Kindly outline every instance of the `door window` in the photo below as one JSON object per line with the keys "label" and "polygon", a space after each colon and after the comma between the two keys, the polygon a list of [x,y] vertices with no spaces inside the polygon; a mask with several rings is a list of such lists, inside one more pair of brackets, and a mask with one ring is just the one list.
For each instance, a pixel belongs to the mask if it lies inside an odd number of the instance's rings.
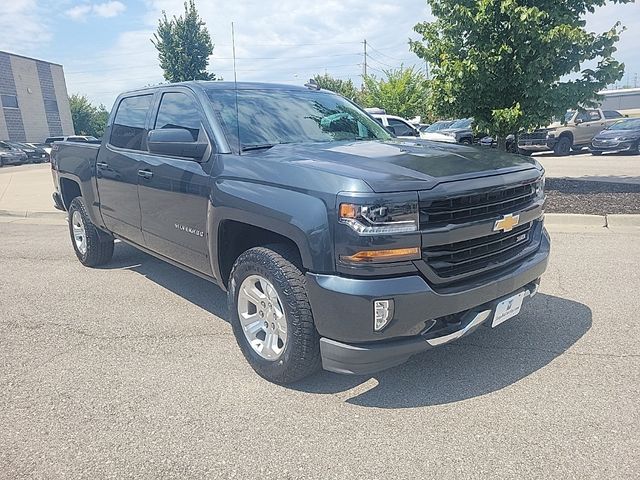
{"label": "door window", "polygon": [[143,141],[145,130],[146,117],[152,101],[153,95],[140,95],[142,96],[125,97],[119,104],[111,131],[110,144],[117,147],[135,150],[142,150]]}
{"label": "door window", "polygon": [[413,128],[412,128],[407,124],[399,120],[395,119],[388,119],[389,126],[393,128],[394,131],[397,136],[415,136],[415,132]]}
{"label": "door window", "polygon": [[195,102],[188,94],[170,92],[163,95],[156,119],[154,129],[175,128],[184,129],[190,132],[194,141],[197,141],[199,136],[201,127],[200,114]]}
{"label": "door window", "polygon": [[576,120],[580,119],[584,122],[591,122],[600,120],[600,114],[598,110],[587,110],[578,114],[576,118]]}

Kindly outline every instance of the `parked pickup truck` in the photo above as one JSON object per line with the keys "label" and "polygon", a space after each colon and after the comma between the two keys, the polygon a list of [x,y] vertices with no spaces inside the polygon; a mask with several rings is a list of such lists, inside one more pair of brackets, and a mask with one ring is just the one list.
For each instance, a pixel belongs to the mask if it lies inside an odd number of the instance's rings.
{"label": "parked pickup truck", "polygon": [[518,152],[523,155],[530,155],[534,152],[541,151],[553,151],[556,156],[567,156],[571,150],[580,150],[590,145],[593,138],[600,132],[609,126],[624,118],[619,112],[599,109],[589,109],[585,110],[567,110],[563,122],[554,122],[546,128],[536,130],[530,133],[521,134],[518,139]]}
{"label": "parked pickup truck", "polygon": [[547,262],[551,243],[543,226],[544,200],[544,171],[534,159],[465,146],[394,138],[378,122],[350,101],[324,90],[283,85],[239,83],[190,82],[126,92],[117,98],[101,145],[61,142],[53,145],[54,205],[68,212],[71,243],[80,262],[88,267],[105,264],[113,257],[114,237],[213,282],[228,292],[229,319],[241,351],[258,374],[276,383],[297,381],[321,368],[340,373],[368,374],[400,364],[416,353],[456,340],[484,323],[494,327],[520,312],[521,305],[536,293]]}

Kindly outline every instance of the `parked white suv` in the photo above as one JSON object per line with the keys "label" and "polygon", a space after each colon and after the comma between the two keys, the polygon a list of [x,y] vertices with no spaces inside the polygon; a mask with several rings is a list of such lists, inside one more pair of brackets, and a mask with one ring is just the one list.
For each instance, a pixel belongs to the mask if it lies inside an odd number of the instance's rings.
{"label": "parked white suv", "polygon": [[414,139],[421,136],[419,130],[407,120],[399,116],[387,115],[385,109],[375,108],[366,108],[365,110],[385,127],[394,132],[397,137],[402,138],[409,138]]}

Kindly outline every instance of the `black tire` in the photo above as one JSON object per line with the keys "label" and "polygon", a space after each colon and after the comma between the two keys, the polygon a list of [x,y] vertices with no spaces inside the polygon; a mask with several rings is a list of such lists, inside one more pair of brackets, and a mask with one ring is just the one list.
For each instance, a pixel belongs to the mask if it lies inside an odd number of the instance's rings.
{"label": "black tire", "polygon": [[4,160],[2,156],[0,156],[0,168],[4,167]]}
{"label": "black tire", "polygon": [[633,155],[637,155],[640,154],[640,141],[637,141],[634,148],[633,146],[629,151],[629,153]]}
{"label": "black tire", "polygon": [[[302,379],[318,371],[321,366],[319,335],[315,327],[312,313],[306,290],[305,278],[300,267],[296,265],[297,252],[293,248],[278,244],[252,248],[241,254],[234,264],[230,276],[228,292],[228,303],[232,327],[239,347],[250,365],[259,375],[269,381],[279,384],[288,384]],[[251,346],[244,333],[239,317],[237,304],[238,294],[243,281],[250,275],[261,275],[274,286],[281,301],[287,324],[287,342],[280,357],[275,360],[268,360],[260,356]]]}
{"label": "black tire", "polygon": [[558,140],[554,147],[554,154],[558,156],[564,156],[569,155],[572,145],[571,139],[566,136],[561,136]]}
{"label": "black tire", "polygon": [[524,156],[531,156],[533,153],[534,152],[530,150],[526,150],[518,148],[517,153]]}
{"label": "black tire", "polygon": [[466,145],[472,145],[473,142],[472,139],[468,138],[462,138],[460,141],[461,144]]}
{"label": "black tire", "polygon": [[591,154],[594,156],[601,156],[603,152],[601,151],[591,151]]}
{"label": "black tire", "polygon": [[[112,257],[114,249],[114,238],[109,234],[97,228],[91,221],[82,197],[76,197],[71,202],[68,210],[69,220],[69,228],[72,245],[77,257],[84,266],[93,267],[108,263]],[[86,251],[82,252],[78,247],[74,238],[74,233],[72,221],[74,212],[78,212],[83,222],[86,240]]]}

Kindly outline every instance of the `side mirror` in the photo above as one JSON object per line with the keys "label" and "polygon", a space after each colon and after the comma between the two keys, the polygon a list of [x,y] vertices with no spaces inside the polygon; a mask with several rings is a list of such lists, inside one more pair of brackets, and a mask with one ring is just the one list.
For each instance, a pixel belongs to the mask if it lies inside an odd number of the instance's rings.
{"label": "side mirror", "polygon": [[575,121],[575,124],[578,125],[583,123],[584,122],[583,119],[579,118],[578,117]]}
{"label": "side mirror", "polygon": [[202,159],[208,147],[208,143],[194,140],[192,134],[189,130],[182,128],[164,128],[148,131],[147,142],[149,152],[155,154],[171,156],[191,158],[198,161]]}

